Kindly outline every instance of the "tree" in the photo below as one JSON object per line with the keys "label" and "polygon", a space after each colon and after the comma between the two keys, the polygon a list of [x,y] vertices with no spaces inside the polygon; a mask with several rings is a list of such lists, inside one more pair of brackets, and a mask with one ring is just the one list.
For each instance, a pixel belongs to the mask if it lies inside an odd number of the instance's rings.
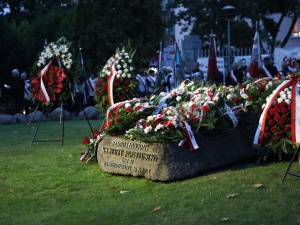
{"label": "tree", "polygon": [[75,25],[75,33],[76,37],[80,42],[85,60],[90,68],[94,69],[104,65],[107,59],[115,52],[116,48],[124,46],[130,41],[132,47],[136,49],[136,53],[134,59],[137,67],[143,67],[148,66],[149,58],[155,56],[162,38],[165,27],[162,20],[161,7],[161,0],[155,0],[150,1],[142,0],[114,0],[110,1],[102,0],[97,1],[79,0],[78,3],[76,20]]}
{"label": "tree", "polygon": [[[223,6],[230,5],[236,7],[235,18],[231,25],[232,26],[231,39],[234,46],[241,47],[251,47],[254,34],[256,27],[256,23],[261,20],[264,26],[257,29],[264,29],[259,33],[262,33],[262,38],[266,38],[269,33],[272,38],[270,42],[273,52],[276,43],[283,47],[284,47],[288,40],[295,24],[297,20],[299,4],[297,0],[272,0],[268,1],[262,0],[255,1],[247,0],[221,1],[217,0],[204,0],[200,1],[188,0],[174,0],[174,3],[169,6],[174,7],[182,6],[187,9],[176,16],[176,22],[184,24],[184,29],[191,24],[193,20],[194,25],[192,33],[197,34],[201,37],[209,32],[210,28],[220,39],[226,32],[226,17],[225,13],[222,9]],[[278,43],[277,38],[278,33],[283,20],[287,16],[293,17],[293,19],[288,31],[285,36],[284,40],[280,43]],[[278,21],[275,21],[270,17],[275,14],[281,15]],[[250,25],[244,21],[251,21]],[[225,38],[220,42],[226,42]]]}

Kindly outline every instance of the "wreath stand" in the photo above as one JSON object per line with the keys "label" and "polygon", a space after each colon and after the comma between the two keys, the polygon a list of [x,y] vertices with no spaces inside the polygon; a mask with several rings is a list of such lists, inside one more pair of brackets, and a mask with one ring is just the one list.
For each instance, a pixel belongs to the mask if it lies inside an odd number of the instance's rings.
{"label": "wreath stand", "polygon": [[300,147],[298,146],[297,150],[293,156],[286,171],[282,180],[283,183],[285,179],[288,174],[294,176],[298,177],[299,178],[300,178],[300,174],[296,173],[291,171],[290,169],[293,163],[296,156],[297,155],[300,153],[299,150],[300,152]]}
{"label": "wreath stand", "polygon": [[[42,118],[44,115],[44,111],[45,113],[46,106],[43,106],[42,114],[41,115],[39,119],[37,127],[31,142],[31,146],[34,142],[61,142],[62,146],[63,145],[64,139],[64,114],[63,103],[61,106],[60,121],[60,125],[62,125],[62,137],[61,139],[51,140],[37,140],[35,139],[41,123]],[[28,121],[28,125],[30,124],[32,120],[35,115],[38,108],[40,104],[38,104],[29,122]]]}
{"label": "wreath stand", "polygon": [[[35,140],[35,138],[36,136],[41,123],[42,118],[44,115],[44,111],[45,113],[46,106],[43,106],[42,114],[40,118],[39,119],[37,127],[34,135],[32,139],[31,145],[35,142],[61,142],[63,146],[64,138],[64,116],[65,110],[64,112],[63,104],[61,104],[60,122],[60,125],[62,125],[62,137],[61,139],[51,140]],[[84,114],[89,126],[92,133],[93,135],[93,130],[90,123],[85,111],[84,107],[82,110],[83,110]],[[33,118],[34,117],[39,106],[39,104],[38,104],[29,122],[28,121],[28,125],[30,124]]]}

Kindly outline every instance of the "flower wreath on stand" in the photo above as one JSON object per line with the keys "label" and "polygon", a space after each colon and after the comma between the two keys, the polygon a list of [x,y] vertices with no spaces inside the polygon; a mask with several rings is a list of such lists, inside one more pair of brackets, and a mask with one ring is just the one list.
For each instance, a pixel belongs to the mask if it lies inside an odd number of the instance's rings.
{"label": "flower wreath on stand", "polygon": [[255,135],[253,143],[256,148],[266,147],[279,154],[280,160],[282,151],[287,154],[294,153],[300,144],[300,90],[299,86],[300,80],[300,76],[292,74],[287,79],[280,83],[266,99],[266,103],[262,105],[261,109],[262,111]]}
{"label": "flower wreath on stand", "polygon": [[106,114],[107,109],[115,103],[124,101],[125,100],[132,99],[134,96],[135,89],[137,85],[137,82],[135,78],[133,62],[132,59],[134,55],[135,51],[131,50],[127,52],[124,46],[122,50],[117,48],[116,52],[107,62],[103,69],[98,73],[99,77],[95,88],[95,99],[97,103],[97,106],[102,113],[102,114]]}
{"label": "flower wreath on stand", "polygon": [[56,42],[49,43],[39,55],[38,61],[34,64],[32,73],[31,86],[32,97],[34,102],[42,103],[45,106],[51,106],[57,102],[62,105],[64,101],[73,96],[71,94],[72,89],[71,85],[73,80],[76,73],[71,71],[74,66],[72,58],[72,54],[69,50],[71,43],[67,41],[64,37],[60,37]]}
{"label": "flower wreath on stand", "polygon": [[[103,68],[98,74],[98,80],[96,84],[95,91],[95,99],[97,103],[97,106],[102,114],[105,115],[110,107],[120,107],[122,102],[126,100],[131,99],[134,97],[135,90],[137,86],[137,83],[134,72],[134,68],[132,59],[134,55],[135,50],[126,51],[124,46],[121,50],[117,47],[115,54],[108,60],[106,64]],[[81,144],[89,147],[86,151],[81,153],[82,154],[81,161],[86,161],[87,164],[92,158],[96,156],[97,147],[100,142],[105,135],[103,131],[110,125],[107,119],[105,118],[103,125],[99,130],[94,130],[94,135],[93,138],[85,137]],[[111,108],[112,111],[116,110],[116,108]]]}

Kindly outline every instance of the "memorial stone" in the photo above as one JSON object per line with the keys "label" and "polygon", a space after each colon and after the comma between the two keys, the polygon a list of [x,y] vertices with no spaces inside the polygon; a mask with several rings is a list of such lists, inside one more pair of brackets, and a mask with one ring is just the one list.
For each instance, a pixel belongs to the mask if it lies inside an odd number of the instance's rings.
{"label": "memorial stone", "polygon": [[248,158],[256,155],[256,151],[251,146],[245,139],[241,133],[243,129],[237,129],[228,133],[208,136],[196,139],[200,148],[192,152],[186,146],[182,147],[178,146],[178,143],[148,143],[136,141],[132,141],[120,136],[107,136],[99,143],[97,153],[97,158],[101,169],[106,172],[110,173],[137,176],[142,176],[148,179],[153,180],[167,181],[195,176],[204,171],[238,161],[242,159]]}

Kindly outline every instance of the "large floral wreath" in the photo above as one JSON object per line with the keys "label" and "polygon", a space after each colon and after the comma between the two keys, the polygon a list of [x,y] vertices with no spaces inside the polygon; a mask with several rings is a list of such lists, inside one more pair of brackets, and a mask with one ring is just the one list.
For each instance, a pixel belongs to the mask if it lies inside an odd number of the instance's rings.
{"label": "large floral wreath", "polygon": [[107,62],[103,69],[99,73],[99,78],[96,85],[95,90],[95,99],[97,103],[97,106],[102,113],[105,114],[108,108],[115,103],[134,98],[134,93],[137,83],[136,78],[135,80],[134,68],[132,59],[134,55],[135,51],[126,51],[124,47],[121,51],[118,47],[115,54]]}
{"label": "large floral wreath", "polygon": [[33,71],[33,77],[31,80],[31,87],[32,95],[33,99],[43,103],[43,104],[48,105],[52,104],[55,102],[61,103],[71,97],[71,81],[75,73],[72,74],[71,70],[74,67],[72,58],[72,54],[70,51],[71,42],[68,42],[64,37],[60,37],[55,43],[53,42],[49,43],[39,55],[38,61],[34,64]]}

